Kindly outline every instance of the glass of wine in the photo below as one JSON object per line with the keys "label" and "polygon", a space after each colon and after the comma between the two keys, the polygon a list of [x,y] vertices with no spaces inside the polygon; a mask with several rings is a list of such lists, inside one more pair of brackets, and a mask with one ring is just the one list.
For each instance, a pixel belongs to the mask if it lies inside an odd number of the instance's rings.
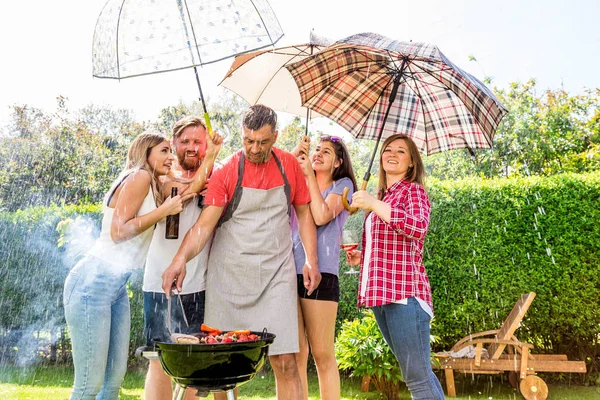
{"label": "glass of wine", "polygon": [[[359,235],[359,231],[350,229],[344,229],[342,233],[342,237],[341,248],[346,251],[352,251],[358,248],[360,233]],[[356,274],[359,272],[351,266],[346,273],[349,274]]]}

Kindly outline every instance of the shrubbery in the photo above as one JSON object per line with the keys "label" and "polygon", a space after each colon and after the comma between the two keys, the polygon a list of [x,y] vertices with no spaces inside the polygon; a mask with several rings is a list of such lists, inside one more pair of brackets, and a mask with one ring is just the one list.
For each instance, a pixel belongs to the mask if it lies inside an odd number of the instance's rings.
{"label": "shrubbery", "polygon": [[448,349],[455,341],[469,333],[498,328],[521,293],[533,291],[538,294],[515,336],[533,344],[536,352],[564,353],[575,359],[591,361],[597,372],[598,360],[597,348],[600,319],[598,308],[600,301],[600,224],[600,172],[587,174],[565,174],[544,178],[540,177],[434,183],[429,188],[432,205],[430,229],[425,248],[425,261],[432,284],[436,319],[435,334],[441,337],[439,348]]}
{"label": "shrubbery", "polygon": [[[600,330],[600,255],[599,251],[600,231],[600,173],[568,174],[544,178],[537,177],[516,179],[470,180],[455,182],[430,182],[428,189],[432,204],[431,224],[425,247],[425,261],[432,285],[436,318],[433,333],[441,338],[435,350],[446,350],[457,340],[471,332],[498,328],[521,293],[535,291],[537,296],[517,333],[517,338],[534,343],[536,352],[564,353],[575,359],[585,359],[593,370],[598,364],[598,334]],[[0,213],[0,254],[1,258],[0,340],[10,333],[28,329],[27,333],[63,326],[62,287],[65,277],[83,247],[82,238],[96,235],[100,214],[98,205],[34,208],[13,213]],[[357,275],[343,274],[348,269],[342,252],[340,281],[341,289],[338,324],[361,315],[356,308]],[[143,320],[141,286],[139,277],[131,286],[132,316],[132,350],[143,343]],[[69,246],[57,247],[60,234],[56,229],[59,221],[83,215],[92,223],[80,225]],[[363,216],[359,212],[347,220],[349,226],[361,227]]]}

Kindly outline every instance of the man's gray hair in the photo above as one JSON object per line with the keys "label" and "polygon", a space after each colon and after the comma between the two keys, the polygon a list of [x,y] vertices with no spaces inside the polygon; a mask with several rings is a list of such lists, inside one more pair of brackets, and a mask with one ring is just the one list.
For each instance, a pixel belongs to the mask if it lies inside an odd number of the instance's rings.
{"label": "man's gray hair", "polygon": [[257,104],[249,107],[244,113],[242,119],[242,125],[246,128],[252,130],[258,130],[266,125],[270,125],[274,131],[277,126],[277,115],[274,110],[268,107],[261,104]]}

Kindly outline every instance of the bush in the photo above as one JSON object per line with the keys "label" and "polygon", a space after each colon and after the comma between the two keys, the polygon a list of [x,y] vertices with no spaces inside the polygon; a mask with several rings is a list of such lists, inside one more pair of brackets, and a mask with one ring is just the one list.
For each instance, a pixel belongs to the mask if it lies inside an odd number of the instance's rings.
{"label": "bush", "polygon": [[[597,306],[600,302],[599,246],[600,230],[600,172],[586,174],[567,174],[544,178],[537,177],[513,179],[469,180],[454,182],[431,182],[428,189],[432,205],[430,229],[425,244],[424,258],[432,286],[436,326],[432,330],[440,338],[434,350],[447,350],[459,339],[470,333],[498,328],[521,293],[535,291],[537,295],[516,336],[535,345],[535,352],[561,353],[588,362],[588,371],[597,373],[600,365],[598,341],[600,314]],[[51,340],[52,331],[59,332],[63,328],[62,289],[66,275],[82,252],[86,242],[83,237],[96,237],[101,214],[99,205],[37,207],[11,213],[0,213],[0,292],[0,361],[14,358],[14,349],[19,342]],[[337,327],[339,333],[342,322],[363,316],[356,306],[358,275],[345,274],[348,268],[343,251],[340,256],[340,282],[341,294]],[[136,276],[130,285],[132,324],[132,350],[143,344],[143,325],[141,276]],[[56,230],[59,222],[70,218],[76,223],[78,214],[90,223],[80,224],[69,246],[58,247],[61,233]],[[347,224],[361,230],[364,214],[356,213],[348,219]]]}
{"label": "bush", "polygon": [[562,353],[594,364],[588,370],[598,369],[598,335],[600,324],[600,275],[597,270],[600,265],[599,239],[600,235],[600,172],[585,174],[565,174],[544,178],[536,177],[513,179],[473,180],[438,182],[429,187],[432,209],[430,228],[425,244],[425,262],[431,283],[436,317],[436,332],[441,338],[438,350],[447,349],[459,339],[470,333],[498,328],[521,293],[533,291],[538,294],[515,336],[535,345],[535,352]]}

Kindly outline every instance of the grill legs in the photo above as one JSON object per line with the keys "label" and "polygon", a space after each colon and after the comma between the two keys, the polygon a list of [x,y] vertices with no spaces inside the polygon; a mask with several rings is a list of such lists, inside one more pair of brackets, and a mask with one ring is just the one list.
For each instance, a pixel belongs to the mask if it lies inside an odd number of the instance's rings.
{"label": "grill legs", "polygon": [[[175,400],[183,400],[185,393],[186,389],[178,384],[176,384],[174,393],[173,398]],[[235,387],[225,391],[227,395],[227,400],[235,400]],[[198,391],[195,396],[198,397],[207,397],[209,392],[204,390],[198,389]]]}

